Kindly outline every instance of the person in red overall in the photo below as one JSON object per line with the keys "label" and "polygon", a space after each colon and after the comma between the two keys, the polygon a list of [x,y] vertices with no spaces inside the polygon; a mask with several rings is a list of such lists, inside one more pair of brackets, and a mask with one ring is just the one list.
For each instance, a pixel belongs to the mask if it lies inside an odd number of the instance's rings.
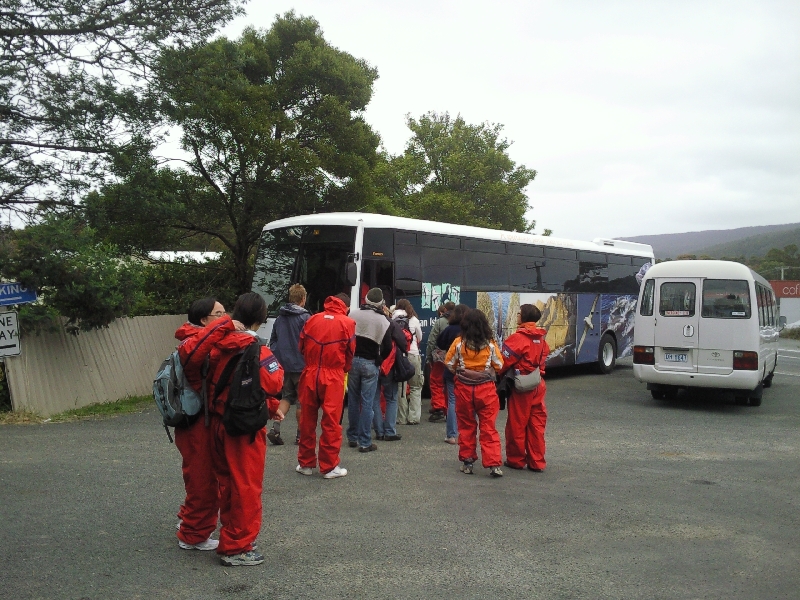
{"label": "person in red overall", "polygon": [[[520,392],[513,388],[508,401],[508,414],[505,432],[506,444],[506,466],[515,469],[527,468],[536,472],[542,472],[546,468],[545,453],[545,431],[547,419],[547,411],[545,403],[546,385],[543,378],[535,390],[524,392]],[[506,339],[502,350],[504,362],[501,374],[512,368],[523,375],[533,372],[538,366],[542,378],[545,373],[546,360],[549,354],[549,348],[545,338],[547,332],[536,325],[541,316],[540,310],[535,305],[525,304],[520,307],[517,331]]]}
{"label": "person in red overall", "polygon": [[[268,307],[261,296],[253,292],[244,294],[238,298],[231,317],[245,324],[248,332],[230,332],[215,344],[210,356],[213,367],[209,388],[216,393],[210,408],[211,415],[212,455],[214,471],[220,486],[220,515],[221,527],[217,551],[223,566],[248,566],[262,564],[265,558],[254,548],[254,542],[260,530],[262,521],[262,493],[266,448],[266,427],[262,428],[253,434],[234,436],[228,434],[223,424],[222,419],[229,392],[229,382],[221,382],[226,365],[235,355],[254,342],[255,332],[266,319]],[[260,384],[267,396],[267,407],[271,418],[279,421],[283,419],[276,396],[281,392],[283,384],[283,370],[267,345],[260,348]]]}
{"label": "person in red overall", "polygon": [[[438,336],[448,325],[448,318],[450,313],[455,307],[454,302],[448,302],[439,306],[436,319],[433,323],[429,333],[426,348],[426,360],[430,365],[429,379],[430,401],[430,412],[429,421],[438,422],[445,419],[447,404],[445,393],[444,373],[445,369],[443,360],[435,360],[436,342]],[[452,442],[455,443],[455,435]]]}
{"label": "person in red overall", "polygon": [[[341,420],[343,407],[345,373],[350,371],[355,349],[355,321],[348,317],[350,298],[344,293],[326,298],[323,312],[313,315],[305,324],[301,331],[298,345],[306,364],[301,374],[298,387],[298,396],[301,407],[300,416],[300,438],[296,471],[304,475],[311,475],[318,462],[323,478],[330,479],[347,476],[347,470],[339,465],[342,436]],[[321,429],[318,458],[316,451],[317,444],[316,435],[318,416],[322,408]]]}
{"label": "person in red overall", "polygon": [[[219,485],[212,468],[210,427],[206,423],[202,412],[184,427],[175,427],[175,444],[182,456],[182,470],[186,496],[178,514],[179,521],[177,536],[180,549],[215,550],[219,542],[209,537],[216,528],[219,506]],[[211,297],[193,302],[188,313],[188,321],[179,327],[175,334],[176,339],[181,341],[178,350],[186,379],[192,388],[201,393],[205,360],[214,344],[237,326],[244,329],[241,323],[235,323],[225,314],[223,305]]]}
{"label": "person in red overall", "polygon": [[446,355],[445,365],[455,376],[456,415],[458,420],[459,442],[459,460],[463,462],[461,470],[464,474],[472,474],[477,455],[478,430],[483,467],[490,469],[490,475],[500,478],[503,474],[500,466],[502,462],[500,438],[495,426],[500,404],[495,385],[495,372],[503,368],[503,361],[486,317],[481,311],[474,309],[466,313],[461,322],[461,335],[454,340]]}

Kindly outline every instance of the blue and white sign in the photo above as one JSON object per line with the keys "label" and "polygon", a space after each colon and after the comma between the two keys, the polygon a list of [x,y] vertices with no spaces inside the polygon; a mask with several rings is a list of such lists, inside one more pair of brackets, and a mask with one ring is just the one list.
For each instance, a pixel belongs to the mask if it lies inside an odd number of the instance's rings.
{"label": "blue and white sign", "polygon": [[5,282],[0,284],[0,306],[20,304],[35,302],[37,298],[36,290],[30,290],[21,284],[16,282]]}
{"label": "blue and white sign", "polygon": [[0,357],[9,356],[15,356],[21,353],[18,325],[17,312],[0,312]]}

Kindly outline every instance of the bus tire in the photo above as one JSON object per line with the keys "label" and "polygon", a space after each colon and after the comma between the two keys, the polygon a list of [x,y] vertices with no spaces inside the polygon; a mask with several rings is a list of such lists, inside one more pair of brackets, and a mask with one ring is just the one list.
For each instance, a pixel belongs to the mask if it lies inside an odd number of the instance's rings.
{"label": "bus tire", "polygon": [[610,334],[606,333],[601,338],[598,350],[597,371],[602,374],[609,374],[614,370],[616,359],[616,343],[614,337]]}

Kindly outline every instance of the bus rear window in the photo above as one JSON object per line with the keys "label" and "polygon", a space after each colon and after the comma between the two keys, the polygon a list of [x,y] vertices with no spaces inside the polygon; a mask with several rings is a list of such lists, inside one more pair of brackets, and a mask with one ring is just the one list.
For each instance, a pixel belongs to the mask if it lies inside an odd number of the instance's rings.
{"label": "bus rear window", "polygon": [[743,280],[706,279],[703,284],[702,311],[702,316],[706,318],[743,319],[749,319],[751,315],[751,307],[748,282]]}
{"label": "bus rear window", "polygon": [[696,293],[696,288],[694,283],[686,282],[666,282],[661,285],[660,290],[659,311],[662,316],[685,317],[691,317],[695,315]]}

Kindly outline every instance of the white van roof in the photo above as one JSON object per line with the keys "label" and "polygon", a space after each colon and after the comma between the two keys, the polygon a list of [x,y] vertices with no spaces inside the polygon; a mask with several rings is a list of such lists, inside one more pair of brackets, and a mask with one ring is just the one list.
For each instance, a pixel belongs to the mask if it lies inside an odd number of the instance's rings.
{"label": "white van roof", "polygon": [[758,280],[764,282],[763,278],[746,266],[737,262],[717,260],[677,260],[663,262],[653,266],[647,271],[645,279],[653,278],[694,277],[698,278]]}

